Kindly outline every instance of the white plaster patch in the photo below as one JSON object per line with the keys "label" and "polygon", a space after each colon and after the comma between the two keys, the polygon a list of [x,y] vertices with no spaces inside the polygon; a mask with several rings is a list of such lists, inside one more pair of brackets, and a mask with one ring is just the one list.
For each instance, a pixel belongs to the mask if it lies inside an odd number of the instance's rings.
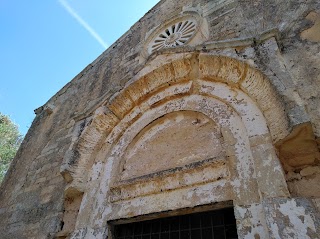
{"label": "white plaster patch", "polygon": [[254,238],[267,239],[269,238],[268,231],[266,225],[265,216],[263,210],[263,208],[261,204],[250,204],[252,205],[244,206],[238,206],[236,205],[234,209],[237,222],[237,226],[238,234],[239,238],[250,239]]}
{"label": "white plaster patch", "polygon": [[152,96],[146,101],[149,106],[151,106],[167,97],[184,93],[186,93],[190,92],[192,85],[193,84],[191,80],[190,82],[184,83],[182,83],[168,87],[162,91]]}
{"label": "white plaster patch", "polygon": [[253,100],[240,90],[235,88],[232,88],[223,83],[211,82],[200,80],[196,81],[200,86],[200,93],[211,94],[209,95],[220,98],[224,101],[228,102],[240,116],[248,131],[249,137],[257,135],[262,135],[268,133],[268,130],[266,122],[263,116],[256,103],[252,101]]}
{"label": "white plaster patch", "polygon": [[[310,238],[308,235],[308,228],[315,232],[316,232],[316,228],[314,224],[313,220],[310,215],[306,214],[305,209],[304,207],[299,207],[296,202],[295,200],[290,200],[285,203],[281,203],[279,206],[279,210],[283,215],[288,217],[291,225],[288,225],[284,230],[285,235],[295,235],[297,239],[298,238]],[[299,230],[296,229],[299,228]]]}
{"label": "white plaster patch", "polygon": [[91,180],[97,180],[99,177],[103,167],[103,163],[101,162],[97,162],[93,164],[91,171]]}

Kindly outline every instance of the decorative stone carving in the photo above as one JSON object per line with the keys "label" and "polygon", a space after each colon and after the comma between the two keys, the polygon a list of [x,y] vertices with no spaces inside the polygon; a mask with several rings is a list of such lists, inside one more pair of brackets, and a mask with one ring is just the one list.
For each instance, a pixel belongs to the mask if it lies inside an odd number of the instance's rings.
{"label": "decorative stone carving", "polygon": [[[147,109],[151,109],[165,103],[170,99],[190,94],[192,90],[204,95],[213,95],[226,101],[240,113],[244,123],[248,129],[249,137],[266,134],[267,130],[256,117],[262,118],[261,113],[256,112],[254,117],[247,113],[252,112],[253,108],[252,104],[238,104],[237,102],[247,102],[248,98],[242,91],[247,92],[258,104],[266,113],[268,109],[272,109],[271,113],[265,115],[267,122],[272,122],[269,125],[273,141],[277,141],[287,135],[288,129],[287,121],[282,106],[273,90],[269,85],[266,78],[259,72],[251,68],[247,65],[234,59],[220,56],[219,57],[201,53],[200,55],[196,54],[189,59],[176,59],[170,63],[164,65],[140,77],[110,100],[107,106],[103,106],[97,110],[92,119],[84,128],[82,132],[71,148],[67,151],[61,170],[69,187],[77,188],[81,192],[83,192],[88,176],[89,178],[87,169],[91,167],[95,158],[94,154],[99,147],[105,137],[108,135],[107,142],[111,145],[117,142],[121,136],[133,122],[137,121]],[[221,83],[229,83],[234,82],[234,90],[238,87],[242,89],[237,94],[231,93],[225,85]],[[246,68],[246,71],[241,71],[239,75],[234,73],[232,79],[228,76],[223,75],[223,72],[236,72],[240,68]],[[191,62],[196,62],[195,67],[198,67],[199,71],[192,71]],[[208,83],[213,82],[218,78],[220,79],[220,84]],[[263,104],[265,98],[268,98],[269,105]],[[255,84],[258,79],[260,84]],[[196,80],[199,76],[202,80]]]}
{"label": "decorative stone carving", "polygon": [[[201,53],[194,53],[188,58],[177,58],[150,71],[134,79],[108,102],[92,118],[91,124],[86,126],[74,151],[83,152],[83,140],[91,147],[90,156],[82,153],[76,164],[72,164],[67,170],[73,178],[72,184],[80,188],[86,184],[84,195],[76,224],[79,231],[89,224],[91,228],[105,228],[108,221],[121,219],[165,211],[225,201],[233,200],[234,205],[248,207],[252,213],[259,213],[261,208],[261,199],[273,197],[288,197],[289,194],[281,167],[271,143],[286,137],[288,130],[288,122],[282,106],[276,93],[262,74],[248,65],[231,58]],[[169,147],[163,147],[161,151],[163,158],[157,158],[150,153],[150,158],[141,148],[160,156],[155,146],[162,136],[168,142],[178,136],[188,143],[188,136],[172,129],[182,114],[186,118],[186,111],[191,112],[192,116],[180,121],[180,127],[188,126],[189,136],[194,137],[205,136],[204,151],[211,154],[200,158],[192,158],[187,162],[178,162],[187,156],[180,149],[185,146],[174,142],[169,144],[178,155],[170,155],[168,151]],[[269,232],[265,220],[255,233],[263,238]],[[263,211],[250,221],[251,228],[258,217],[261,222],[266,219]],[[220,158],[216,151],[215,145],[221,145],[226,154]],[[219,133],[210,136],[206,133],[209,126],[211,132],[222,132],[221,140],[216,140]],[[160,122],[173,118],[171,124],[159,128]],[[109,118],[103,119],[110,114],[114,116],[114,120],[100,125],[100,117],[103,123]],[[213,124],[203,124],[200,130],[199,120]],[[196,147],[193,151],[198,157],[201,153]],[[207,145],[208,139],[212,138],[214,142]],[[208,157],[214,156],[208,165]],[[268,99],[270,103],[266,104],[264,99]],[[186,151],[193,149],[187,146]]]}
{"label": "decorative stone carving", "polygon": [[165,23],[163,23],[152,29],[146,34],[144,47],[141,53],[140,57],[140,61],[143,62],[153,53],[166,48],[172,48],[185,46],[189,46],[193,47],[201,44],[208,39],[209,35],[207,21],[202,17],[202,13],[198,10],[193,8],[186,8],[181,14],[175,17],[170,19]]}
{"label": "decorative stone carving", "polygon": [[163,48],[168,48],[172,47],[181,46],[185,44],[190,41],[194,35],[196,31],[197,26],[197,22],[193,19],[190,19],[186,20],[180,21],[170,26],[165,28],[151,43],[148,49],[149,53],[150,53],[154,52]]}

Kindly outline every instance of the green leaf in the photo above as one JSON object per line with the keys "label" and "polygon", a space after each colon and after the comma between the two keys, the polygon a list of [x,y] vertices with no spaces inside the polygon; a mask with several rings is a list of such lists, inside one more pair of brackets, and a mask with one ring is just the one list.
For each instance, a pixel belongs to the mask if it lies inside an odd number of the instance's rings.
{"label": "green leaf", "polygon": [[0,184],[3,179],[10,165],[10,163],[15,156],[16,153],[22,141],[23,137],[20,133],[18,129],[18,126],[14,123],[13,123],[9,117],[0,113]]}

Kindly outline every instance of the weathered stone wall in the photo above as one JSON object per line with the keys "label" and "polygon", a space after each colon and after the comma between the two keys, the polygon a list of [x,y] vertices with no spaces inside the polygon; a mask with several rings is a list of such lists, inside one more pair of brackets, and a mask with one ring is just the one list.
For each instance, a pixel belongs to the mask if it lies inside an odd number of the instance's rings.
{"label": "weathered stone wall", "polygon": [[[234,200],[236,217],[239,221],[238,232],[240,237],[259,235],[272,238],[316,238],[319,231],[319,216],[313,207],[319,207],[319,184],[320,87],[320,3],[316,1],[279,1],[219,0],[211,1],[203,0],[163,1],[158,4],[106,51],[47,102],[44,106],[38,109],[36,117],[1,187],[0,198],[0,228],[1,238],[53,238],[58,235],[65,236],[77,229],[74,238],[98,238],[106,233],[100,225],[106,226],[106,220],[129,217],[141,209],[138,203],[134,208],[118,203],[127,196],[116,194],[121,189],[133,198],[132,203],[140,196],[146,201],[145,214],[220,201]],[[118,133],[130,125],[145,112],[144,108],[129,114],[134,107],[146,100],[138,97],[150,94],[144,87],[152,88],[170,86],[172,70],[180,85],[167,90],[163,95],[182,95],[194,92],[217,95],[234,108],[243,100],[253,102],[250,107],[262,113],[267,127],[260,125],[247,127],[249,133],[266,130],[264,134],[251,135],[249,145],[254,159],[273,157],[276,166],[278,154],[286,176],[287,185],[273,183],[274,178],[281,178],[282,172],[268,175],[270,180],[255,178],[265,165],[257,165],[263,161],[256,160],[251,181],[243,178],[243,182],[260,191],[262,195],[253,195],[249,198],[240,191],[237,197],[233,196],[234,179],[239,177],[230,164],[234,155],[233,141],[228,128],[219,127],[218,133],[212,136],[213,143],[221,146],[221,153],[214,164],[210,161],[166,177],[172,183],[166,188],[155,179],[147,179],[144,191],[133,190],[134,181],[124,185],[118,184],[114,179],[111,206],[101,205],[106,203],[102,197],[91,203],[90,193],[96,194],[101,180],[99,173],[107,174],[109,162],[104,162],[111,146],[104,139]],[[151,54],[146,53],[149,36],[169,20],[192,11],[197,13],[196,19],[201,19],[200,29],[195,38],[183,47],[162,49]],[[207,195],[179,202],[180,195],[189,195],[192,190],[207,190]],[[163,194],[155,193],[159,189],[170,191],[169,199],[173,199],[171,206],[151,204],[165,198]],[[257,222],[257,218],[267,218],[265,222],[255,226],[253,232],[240,221]],[[307,230],[295,234],[288,229],[301,224],[303,216]],[[240,99],[232,103],[227,95],[219,95],[219,92],[238,92]],[[192,175],[191,179],[175,190],[174,184],[181,184],[181,177]],[[156,98],[150,98],[149,104],[157,108],[158,97],[164,97],[159,93]],[[197,81],[199,79],[224,83],[220,86]],[[246,76],[251,79],[247,85],[245,80],[239,87],[238,80]],[[289,219],[288,225],[279,228],[284,217]],[[128,175],[141,176],[137,169]],[[302,197],[289,200],[286,185],[292,197]],[[149,142],[149,149],[154,150],[153,142]],[[123,94],[122,88],[133,90]],[[217,190],[220,194],[212,195],[212,190]],[[101,213],[101,208],[113,211]],[[291,208],[297,208],[297,213],[291,212]],[[270,235],[264,234],[268,229],[272,231]],[[164,138],[171,137],[170,130]],[[176,166],[183,167],[187,164],[182,163]],[[150,171],[157,171],[156,165]],[[274,144],[277,150],[275,155]]]}

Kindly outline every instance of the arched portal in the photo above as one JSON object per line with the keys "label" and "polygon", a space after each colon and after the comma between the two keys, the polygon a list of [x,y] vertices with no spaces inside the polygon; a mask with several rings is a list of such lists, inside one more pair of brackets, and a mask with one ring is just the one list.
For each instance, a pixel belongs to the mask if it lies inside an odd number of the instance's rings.
{"label": "arched portal", "polygon": [[235,208],[239,238],[251,237],[268,238],[272,221],[266,214],[270,199],[287,198],[289,194],[280,164],[272,144],[288,135],[288,126],[285,113],[276,93],[263,75],[247,65],[231,58],[194,53],[181,55],[169,62],[152,64],[141,71],[121,92],[105,103],[98,109],[72,149],[76,155],[69,152],[66,156],[62,171],[69,183],[66,191],[71,193],[77,191],[84,193],[76,225],[74,235],[87,235],[95,233],[96,238],[102,238],[106,236],[109,221],[134,217],[166,211],[187,208],[232,200]]}

